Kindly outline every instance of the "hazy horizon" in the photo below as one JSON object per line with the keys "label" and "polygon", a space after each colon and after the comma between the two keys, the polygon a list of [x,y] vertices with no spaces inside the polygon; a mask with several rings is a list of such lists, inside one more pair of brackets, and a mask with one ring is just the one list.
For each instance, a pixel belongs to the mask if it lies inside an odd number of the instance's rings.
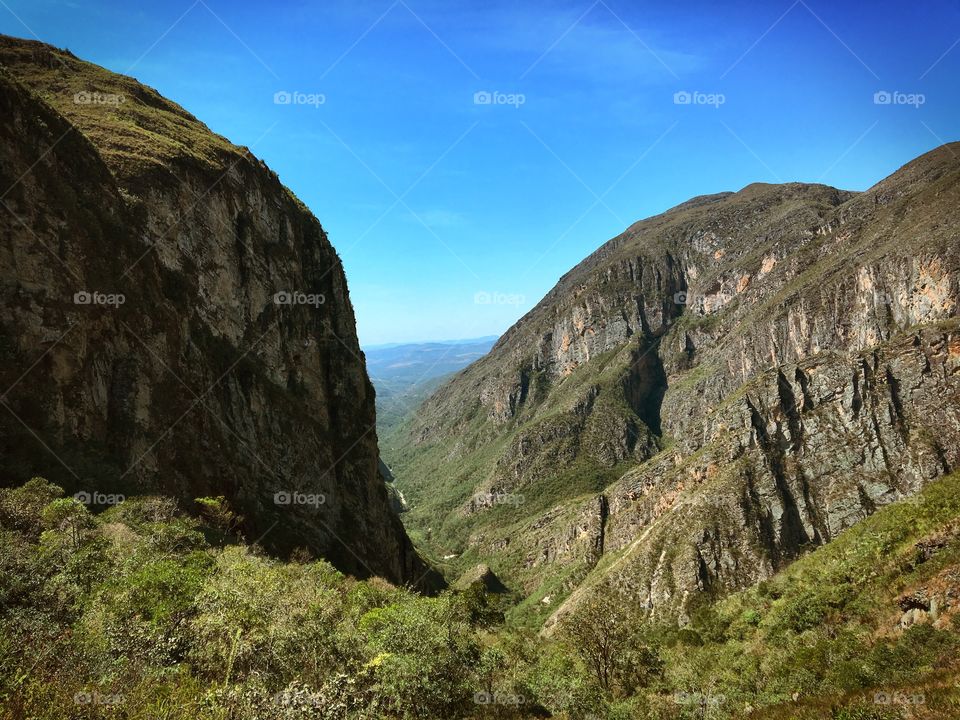
{"label": "hazy horizon", "polygon": [[361,344],[361,349],[366,350],[372,350],[387,349],[397,347],[435,344],[450,345],[474,343],[494,340],[499,339],[500,335],[487,335],[483,336],[466,338],[446,338],[438,339],[418,340],[406,342],[391,342],[371,344]]}

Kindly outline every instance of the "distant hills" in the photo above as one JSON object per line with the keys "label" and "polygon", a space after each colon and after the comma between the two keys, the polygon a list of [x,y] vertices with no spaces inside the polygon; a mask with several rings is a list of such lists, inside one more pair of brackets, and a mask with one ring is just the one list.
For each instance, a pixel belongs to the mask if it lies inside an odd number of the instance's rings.
{"label": "distant hills", "polygon": [[413,410],[435,389],[452,374],[461,370],[485,355],[497,340],[496,335],[471,339],[436,341],[417,343],[395,343],[367,346],[363,348],[366,357],[368,373],[378,393],[376,399],[378,431],[382,436],[390,431],[400,419]]}

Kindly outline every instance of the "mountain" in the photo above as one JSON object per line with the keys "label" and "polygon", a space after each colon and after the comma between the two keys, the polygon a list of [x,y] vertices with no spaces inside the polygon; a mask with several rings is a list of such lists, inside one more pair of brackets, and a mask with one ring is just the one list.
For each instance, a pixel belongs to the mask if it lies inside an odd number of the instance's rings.
{"label": "mountain", "polygon": [[382,381],[402,382],[412,384],[428,379],[458,371],[486,354],[497,340],[496,335],[483,338],[419,343],[381,345],[365,347],[364,351],[370,376],[375,382]]}
{"label": "mountain", "polygon": [[629,590],[649,617],[683,622],[702,603],[765,579],[889,503],[907,497],[960,463],[960,242],[960,143],[930,151],[861,194],[809,184],[753,184],[741,190],[700,197],[627,228],[575,267],[483,357],[438,390],[397,431],[404,450],[392,459],[398,485],[411,505],[405,524],[454,575],[483,562],[526,600],[514,611],[516,621],[551,627],[589,594],[575,591],[605,579]]}
{"label": "mountain", "polygon": [[150,492],[185,499],[222,496],[244,518],[243,535],[282,554],[301,547],[352,574],[426,585],[437,581],[417,555],[393,511],[379,474],[374,395],[357,341],[354,316],[341,263],[319,222],[262,161],[207,129],[200,121],[150,88],[41,43],[0,36],[0,230],[2,234],[0,328],[0,481],[11,486],[40,473],[97,504],[99,499]]}
{"label": "mountain", "polygon": [[449,376],[477,360],[488,352],[498,338],[491,336],[482,338],[421,343],[378,345],[363,348],[370,377],[376,391],[377,425],[379,435],[383,439],[406,415],[411,412]]}

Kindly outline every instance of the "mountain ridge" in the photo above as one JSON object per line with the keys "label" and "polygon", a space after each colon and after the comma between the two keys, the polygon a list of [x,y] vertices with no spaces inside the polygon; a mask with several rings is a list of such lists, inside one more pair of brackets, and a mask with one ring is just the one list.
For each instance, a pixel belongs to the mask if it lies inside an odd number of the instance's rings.
{"label": "mountain ridge", "polygon": [[[4,405],[0,454],[4,484],[14,484],[43,471],[71,492],[110,494],[163,493],[185,500],[222,496],[243,519],[243,533],[282,555],[301,548],[359,576],[382,575],[394,582],[435,586],[438,579],[418,556],[393,511],[379,474],[373,391],[357,341],[355,323],[342,265],[319,222],[258,158],[213,133],[189,113],[147,87],[41,43],[0,36],[0,102],[3,108],[0,183],[3,187],[3,299]],[[50,454],[61,461],[49,471]]]}
{"label": "mountain ridge", "polygon": [[[938,393],[957,397],[954,368],[958,298],[955,203],[960,167],[954,143],[926,153],[862,193],[813,184],[752,184],[740,191],[699,198],[633,224],[566,273],[536,306],[503,335],[491,352],[430,396],[390,446],[408,443],[412,449],[392,462],[398,483],[413,507],[405,519],[414,537],[451,537],[450,547],[433,548],[434,555],[458,553],[464,566],[482,561],[528,596],[521,611],[544,623],[556,612],[558,599],[576,588],[603,556],[620,551],[666,509],[674,532],[691,533],[655,543],[679,556],[652,556],[630,571],[651,608],[681,615],[700,594],[747,586],[882,504],[912,494],[927,479],[947,472],[960,460],[949,443],[960,431],[956,409],[938,407]],[[668,514],[685,488],[695,488],[721,470],[731,475],[723,497],[749,496],[723,515],[727,525]],[[894,348],[844,370],[843,358],[877,348],[901,336]],[[475,498],[522,495],[523,509],[489,506]],[[924,367],[935,363],[947,374],[933,381]],[[439,491],[439,502],[424,493],[421,476]],[[836,394],[821,385],[828,375],[844,389]],[[943,427],[930,435],[933,415]],[[894,448],[913,459],[895,460]]]}

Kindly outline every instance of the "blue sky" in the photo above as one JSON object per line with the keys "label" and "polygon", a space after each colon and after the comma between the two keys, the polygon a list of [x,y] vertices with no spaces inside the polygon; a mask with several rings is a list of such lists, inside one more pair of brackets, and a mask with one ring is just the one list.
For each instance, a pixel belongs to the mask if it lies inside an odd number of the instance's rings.
{"label": "blue sky", "polygon": [[[563,2],[440,2],[436,0],[380,0],[376,2],[251,2],[247,0],[166,0],[159,2],[0,0],[0,32],[42,39],[115,71],[130,74],[184,106],[212,128],[266,160],[319,217],[344,261],[363,344],[498,335],[538,301],[565,272],[625,226],[699,194],[738,189],[752,182],[807,181],[863,190],[920,153],[960,136],[960,4],[945,1],[856,3],[831,1],[636,3],[614,0]],[[291,103],[276,103],[276,93],[291,93]]]}

